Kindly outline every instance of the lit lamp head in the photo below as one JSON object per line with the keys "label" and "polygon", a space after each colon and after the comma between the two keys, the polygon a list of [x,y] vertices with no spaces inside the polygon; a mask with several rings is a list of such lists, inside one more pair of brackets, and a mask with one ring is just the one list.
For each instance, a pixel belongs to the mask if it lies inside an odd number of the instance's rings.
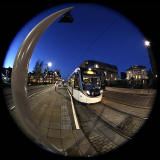
{"label": "lit lamp head", "polygon": [[49,61],[47,64],[48,67],[51,67],[52,65],[51,61],[50,63]]}
{"label": "lit lamp head", "polygon": [[150,42],[151,41],[145,40],[144,44],[146,47],[150,47]]}

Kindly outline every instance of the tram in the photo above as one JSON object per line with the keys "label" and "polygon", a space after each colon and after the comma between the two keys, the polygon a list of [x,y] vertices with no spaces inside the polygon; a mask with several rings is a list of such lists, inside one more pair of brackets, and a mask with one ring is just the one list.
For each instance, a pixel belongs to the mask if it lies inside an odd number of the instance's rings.
{"label": "tram", "polygon": [[71,95],[78,101],[82,103],[92,104],[93,103],[97,103],[101,101],[102,97],[103,91],[101,87],[100,75],[99,74],[96,70],[97,69],[84,68],[78,67],[80,68],[76,68],[74,72],[71,75],[68,80],[68,89]]}

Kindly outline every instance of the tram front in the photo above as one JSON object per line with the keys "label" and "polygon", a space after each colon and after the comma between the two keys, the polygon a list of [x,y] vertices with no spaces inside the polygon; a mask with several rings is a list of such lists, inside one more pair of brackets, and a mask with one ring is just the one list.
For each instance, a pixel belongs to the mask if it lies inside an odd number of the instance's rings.
{"label": "tram front", "polygon": [[96,70],[91,70],[91,69],[89,70],[81,70],[81,79],[83,92],[86,96],[86,103],[96,103],[101,101],[102,97],[103,90],[101,89],[101,85],[100,76]]}

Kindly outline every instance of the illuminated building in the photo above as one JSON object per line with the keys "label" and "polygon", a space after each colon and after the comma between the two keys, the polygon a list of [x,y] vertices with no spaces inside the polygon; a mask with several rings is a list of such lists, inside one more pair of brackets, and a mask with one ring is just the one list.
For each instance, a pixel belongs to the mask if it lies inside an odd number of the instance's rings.
{"label": "illuminated building", "polygon": [[143,80],[148,79],[147,75],[146,68],[145,66],[134,66],[130,67],[130,68],[126,70],[126,75],[127,73],[126,79],[128,80],[132,79],[137,80]]}

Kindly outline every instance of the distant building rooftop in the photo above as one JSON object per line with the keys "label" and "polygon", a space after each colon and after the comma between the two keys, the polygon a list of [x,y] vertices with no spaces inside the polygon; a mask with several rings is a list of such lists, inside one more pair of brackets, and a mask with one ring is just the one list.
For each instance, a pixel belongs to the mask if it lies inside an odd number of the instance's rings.
{"label": "distant building rooftop", "polygon": [[126,71],[137,69],[146,69],[146,67],[141,65],[135,65],[133,66],[129,67],[131,68],[126,69]]}

